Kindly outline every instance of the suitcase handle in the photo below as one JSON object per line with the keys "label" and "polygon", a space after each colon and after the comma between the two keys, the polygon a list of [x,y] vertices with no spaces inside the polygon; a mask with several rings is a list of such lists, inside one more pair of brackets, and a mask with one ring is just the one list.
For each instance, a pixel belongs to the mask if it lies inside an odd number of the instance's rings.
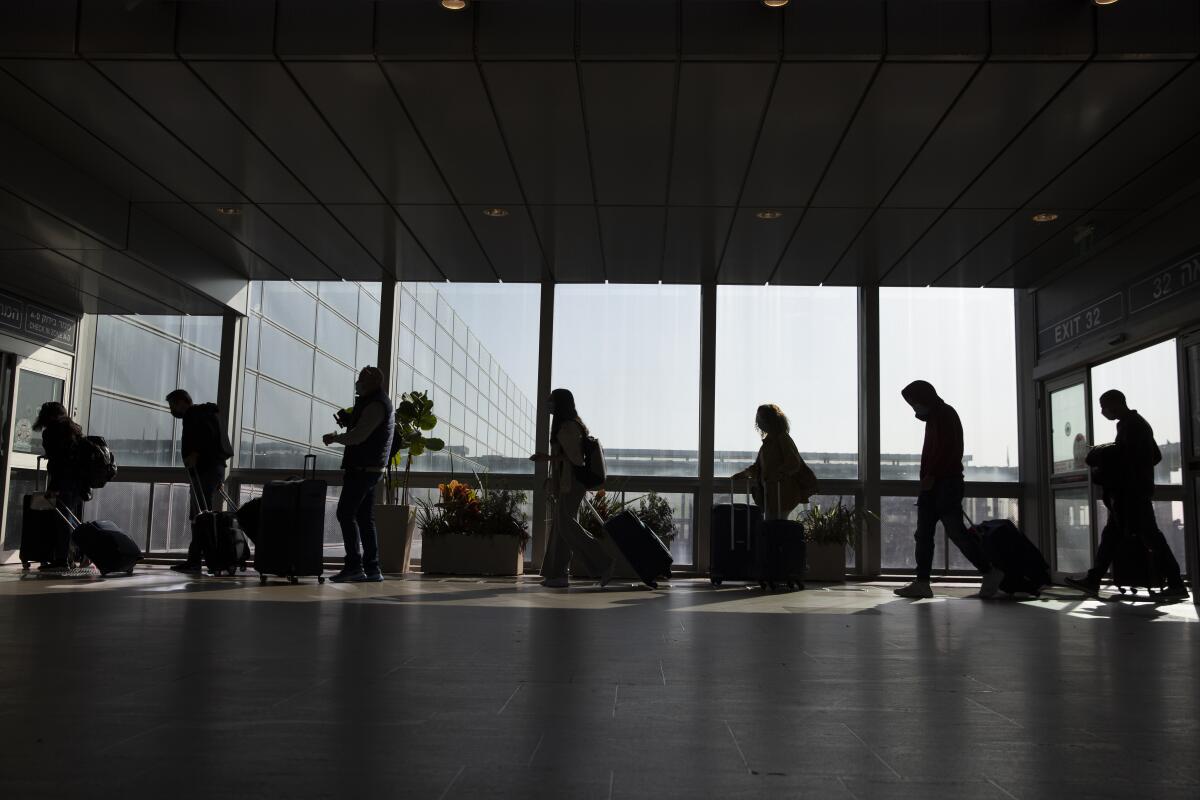
{"label": "suitcase handle", "polygon": [[55,501],[55,510],[58,514],[71,529],[72,532],[82,526],[82,521],[68,508],[60,502]]}
{"label": "suitcase handle", "polygon": [[[736,549],[735,518],[736,501],[735,484],[734,478],[730,476],[730,498],[731,502],[730,525],[730,551],[732,552]],[[747,543],[747,550],[752,549],[752,536],[750,536],[750,530],[752,523],[750,480],[747,476],[746,481],[746,490],[745,495],[746,499]]]}

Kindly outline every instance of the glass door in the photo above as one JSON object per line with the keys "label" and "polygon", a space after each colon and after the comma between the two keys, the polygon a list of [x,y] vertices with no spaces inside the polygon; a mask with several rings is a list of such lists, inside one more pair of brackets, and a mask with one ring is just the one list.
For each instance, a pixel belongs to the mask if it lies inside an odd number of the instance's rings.
{"label": "glass door", "polygon": [[3,354],[5,371],[0,374],[0,387],[5,390],[0,405],[5,420],[3,444],[4,456],[4,515],[0,562],[12,556],[12,551],[19,549],[24,496],[36,490],[39,479],[37,472],[39,457],[44,455],[40,433],[33,430],[41,405],[50,401],[62,402],[69,407],[70,368],[36,358]]}
{"label": "glass door", "polygon": [[1092,511],[1092,492],[1086,458],[1092,440],[1091,429],[1089,387],[1085,373],[1077,373],[1056,380],[1046,385],[1048,400],[1046,407],[1045,446],[1050,480],[1049,519],[1053,519],[1055,535],[1054,570],[1059,574],[1085,571],[1090,567],[1095,547],[1095,530]]}

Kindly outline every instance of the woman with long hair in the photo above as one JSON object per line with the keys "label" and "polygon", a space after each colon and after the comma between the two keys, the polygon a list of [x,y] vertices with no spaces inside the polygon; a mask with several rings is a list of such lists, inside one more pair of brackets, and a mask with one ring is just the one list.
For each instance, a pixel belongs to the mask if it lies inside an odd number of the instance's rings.
{"label": "woman with long hair", "polygon": [[758,407],[755,420],[762,442],[755,463],[733,475],[733,479],[750,479],[753,483],[752,490],[756,503],[763,508],[766,520],[785,519],[801,503],[806,503],[818,488],[816,476],[803,460],[795,443],[790,435],[790,422],[777,404],[765,404]]}
{"label": "woman with long hair", "polygon": [[578,522],[579,510],[588,490],[576,477],[575,468],[584,466],[583,441],[590,433],[577,412],[573,395],[569,390],[560,388],[552,392],[549,399],[549,409],[552,416],[550,454],[536,453],[530,457],[534,462],[551,463],[551,473],[547,486],[553,509],[553,528],[542,567],[543,585],[552,588],[565,588],[569,585],[568,568],[573,557],[584,561],[590,575],[600,575],[602,588],[610,581],[616,566],[616,558],[609,548],[591,536]]}
{"label": "woman with long hair", "polygon": [[[57,504],[66,508],[78,518],[82,515],[83,502],[90,498],[90,489],[86,476],[82,474],[78,454],[83,432],[79,425],[72,420],[63,404],[56,402],[47,402],[42,405],[32,428],[42,434],[42,445],[47,463],[47,483],[45,498],[51,504]],[[54,526],[58,532],[55,544],[53,562],[41,565],[43,570],[68,567],[70,532],[64,523],[64,527]]]}

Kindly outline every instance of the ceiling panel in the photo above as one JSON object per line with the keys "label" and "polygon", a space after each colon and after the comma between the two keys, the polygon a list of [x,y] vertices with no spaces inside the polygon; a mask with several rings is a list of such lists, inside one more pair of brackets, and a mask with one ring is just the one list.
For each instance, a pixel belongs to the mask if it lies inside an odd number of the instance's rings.
{"label": "ceiling panel", "polygon": [[382,197],[304,96],[283,65],[273,62],[226,62],[206,61],[196,63],[194,67],[203,79],[266,146],[319,201],[329,203],[357,203],[380,202]]}
{"label": "ceiling panel", "polygon": [[784,63],[780,72],[748,175],[742,204],[766,207],[808,202],[875,69],[872,63]]}
{"label": "ceiling panel", "polygon": [[215,222],[216,215],[207,209],[199,210],[183,203],[153,203],[134,206],[136,209],[149,215],[232,268],[238,273],[252,280],[272,280],[287,279],[289,275],[276,267],[260,255],[233,237],[230,233]]}
{"label": "ceiling panel", "polygon": [[518,206],[511,208],[507,217],[491,217],[484,215],[482,206],[468,206],[463,208],[467,219],[499,277],[507,282],[539,282],[549,275],[537,234],[530,218],[524,207]]}
{"label": "ceiling panel", "polygon": [[1005,0],[1005,2],[991,4],[991,43],[993,55],[1013,57],[1055,57],[1065,59],[1083,60],[1092,54],[1094,45],[1094,11],[1091,4],[1074,0]]}
{"label": "ceiling panel", "polygon": [[770,279],[775,283],[793,285],[815,285],[825,280],[856,237],[871,215],[872,209],[814,208],[809,209],[803,216],[778,266],[777,273]]}
{"label": "ceiling panel", "polygon": [[[1120,187],[1132,180],[1160,159],[1200,132],[1200,66],[1193,64],[1100,142],[1036,197],[1029,205],[1056,211],[1060,208],[1089,208],[1101,202]],[[1144,198],[1142,209],[1164,196],[1160,193],[1157,198]]]}
{"label": "ceiling panel", "polygon": [[816,195],[816,205],[863,207],[878,204],[948,108],[975,68],[968,64],[891,63],[882,66]]}
{"label": "ceiling panel", "polygon": [[277,267],[289,278],[299,280],[331,280],[341,277],[303,245],[269,215],[254,205],[241,206],[239,214],[231,216],[217,214],[214,207],[210,219],[233,237]]}
{"label": "ceiling panel", "polygon": [[944,272],[981,242],[1005,220],[1009,212],[1001,210],[977,209],[950,209],[930,228],[903,258],[894,264],[882,279],[882,285],[899,286],[920,286],[935,283]]}
{"label": "ceiling panel", "polygon": [[994,286],[1000,274],[1008,274],[1011,282],[1011,266],[1039,247],[1046,241],[1074,223],[1085,212],[1081,210],[1063,209],[1057,220],[1043,223],[1033,222],[1032,217],[1037,211],[1032,208],[1025,208],[1018,211],[1005,221],[965,256],[939,281],[939,285],[979,286],[983,285]]}
{"label": "ceiling panel", "polygon": [[1178,64],[1150,62],[1096,62],[1088,65],[1053,102],[989,168],[955,204],[960,207],[985,208],[1017,208],[1023,205],[1072,161],[1082,154],[1182,67]]}
{"label": "ceiling panel", "polygon": [[78,61],[8,61],[3,67],[82,127],[163,184],[176,195],[188,201],[232,204],[245,201],[245,197],[127,97],[91,65]]}
{"label": "ceiling panel", "polygon": [[1117,232],[1137,216],[1137,212],[1128,210],[1092,211],[1081,216],[1068,226],[1064,227],[1044,243],[1013,265],[1015,283],[1019,286],[1032,286],[1062,265],[1089,252],[1105,238]]}
{"label": "ceiling panel", "polygon": [[1148,208],[1165,198],[1169,197],[1200,178],[1200,135],[1192,138],[1154,164],[1143,173],[1127,183],[1101,202],[1098,208],[1108,210],[1125,208],[1130,209]]}
{"label": "ceiling panel", "polygon": [[268,204],[260,207],[311,251],[339,277],[348,280],[380,281],[382,266],[342,225],[328,210],[318,205],[304,204]]}
{"label": "ceiling panel", "polygon": [[939,211],[927,209],[879,209],[870,220],[832,272],[823,279],[823,283],[837,285],[870,285],[876,282],[882,271],[894,263],[919,237],[937,217]]}
{"label": "ceiling panel", "polygon": [[126,91],[151,114],[233,185],[255,202],[310,202],[312,197],[279,162],[226,108],[185,65],[177,62],[160,61],[148,62],[113,61],[100,63],[98,67]]}
{"label": "ceiling panel", "polygon": [[562,282],[597,282],[604,279],[605,273],[596,210],[593,206],[530,206],[530,212],[556,280]]}
{"label": "ceiling panel", "polygon": [[1023,127],[1079,67],[1075,64],[1048,62],[1003,62],[985,64],[887,198],[885,205],[903,207],[945,207],[968,186],[1020,131]]}
{"label": "ceiling panel", "polygon": [[373,54],[375,3],[370,0],[339,0],[331,3],[326,0],[287,0],[287,2],[277,2],[276,51],[284,57],[306,57],[318,56],[343,57],[354,55],[365,57]]}
{"label": "ceiling panel", "polygon": [[152,269],[125,254],[111,250],[87,250],[83,251],[61,251],[62,255],[113,281],[118,282],[128,287],[136,287],[140,294],[146,295],[174,313],[221,314],[223,307],[185,286]]}
{"label": "ceiling panel", "polygon": [[[678,0],[580,0],[580,54],[585,57],[656,58],[674,58],[678,48]],[[630,14],[637,16],[638,25],[629,25]]]}
{"label": "ceiling panel", "polygon": [[[44,246],[14,232],[0,226],[0,250],[23,250],[44,249]],[[1,216],[0,219],[6,219]]]}
{"label": "ceiling panel", "polygon": [[990,0],[907,0],[901,3],[886,3],[888,49],[889,55],[897,57],[927,57],[934,56],[983,58],[988,52],[990,39],[989,22]]}
{"label": "ceiling panel", "polygon": [[652,283],[661,279],[662,246],[666,213],[663,207],[610,206],[599,208],[601,231],[608,279],[615,283]]}
{"label": "ceiling panel", "polygon": [[771,59],[780,53],[782,42],[783,14],[780,9],[767,8],[757,3],[749,3],[742,0],[681,0],[681,49],[685,56],[713,58],[724,57]]}
{"label": "ceiling panel", "polygon": [[1150,56],[1174,56],[1187,57],[1195,55],[1200,48],[1200,15],[1195,2],[1179,2],[1175,0],[1139,0],[1135,3],[1117,4],[1096,16],[1097,48],[1101,54],[1111,53],[1124,55],[1141,53]]}
{"label": "ceiling panel", "polygon": [[98,313],[92,309],[105,309],[101,313],[180,313],[150,296],[130,288],[104,275],[83,266],[54,251],[37,250],[33,251],[0,251],[0,285],[31,299],[40,300],[68,312],[79,313]]}
{"label": "ceiling panel", "polygon": [[398,204],[451,203],[452,198],[435,164],[396,97],[385,75],[377,64],[357,62],[292,62],[288,67],[353,154],[391,202]]}
{"label": "ceiling panel", "polygon": [[885,6],[877,0],[805,0],[790,5],[784,15],[784,47],[787,55],[798,57],[827,56],[865,59],[876,58],[883,54],[886,40],[884,17]]}
{"label": "ceiling panel", "polygon": [[459,201],[466,204],[505,205],[521,203],[522,197],[476,64],[455,62],[431,63],[392,62],[385,65],[386,70],[421,134]]}
{"label": "ceiling panel", "polygon": [[77,0],[37,0],[33,2],[0,2],[0,53],[36,56],[67,55],[74,52],[77,16]]}
{"label": "ceiling panel", "polygon": [[724,207],[672,207],[667,210],[666,238],[662,268],[662,281],[670,283],[699,283],[715,275],[720,257],[735,213],[735,209]]}
{"label": "ceiling panel", "polygon": [[403,3],[385,2],[376,5],[375,49],[381,57],[403,59],[446,58],[472,59],[474,54],[474,14],[447,13],[438,3],[412,2]]}
{"label": "ceiling panel", "polygon": [[416,280],[439,281],[445,279],[445,275],[435,266],[418,241],[408,229],[394,208],[387,205],[331,205],[328,209],[389,273],[401,280]]}
{"label": "ceiling panel", "polygon": [[803,212],[802,208],[784,207],[777,209],[784,216],[771,220],[758,219],[754,209],[739,209],[736,214],[720,266],[719,283],[762,284],[770,279]]}
{"label": "ceiling panel", "polygon": [[90,55],[120,56],[125,55],[168,57],[174,55],[176,14],[176,3],[154,2],[148,3],[125,0],[79,0],[79,14],[77,20],[77,32],[80,52]]}
{"label": "ceiling panel", "polygon": [[523,0],[519,3],[481,3],[478,8],[477,50],[481,58],[572,58],[574,54],[575,34],[575,3],[565,3],[560,0]]}
{"label": "ceiling panel", "polygon": [[419,240],[424,243],[434,261],[447,278],[453,281],[474,282],[494,282],[498,277],[479,245],[462,212],[455,206],[402,206],[397,209]]}
{"label": "ceiling panel", "polygon": [[185,2],[178,5],[179,17],[177,40],[179,53],[186,58],[201,58],[217,56],[229,56],[274,58],[276,0],[236,0],[224,2]]}
{"label": "ceiling panel", "polygon": [[586,63],[582,65],[585,117],[589,132],[598,201],[603,204],[641,204],[664,203],[667,190],[667,176],[671,147],[671,124],[676,68],[671,64],[644,63]]}
{"label": "ceiling panel", "polygon": [[[567,204],[590,203],[594,200],[591,173],[576,68],[573,63],[553,62],[492,62],[482,66],[506,140],[513,157],[526,196],[532,204]],[[537,91],[530,91],[530,86],[538,86]]]}
{"label": "ceiling panel", "polygon": [[734,64],[684,63],[680,72],[669,202],[673,205],[735,205],[739,197],[767,101],[775,68],[769,64]]}
{"label": "ceiling panel", "polygon": [[108,245],[95,238],[84,233],[75,226],[28,203],[22,198],[0,187],[0,221],[10,231],[33,241],[42,247],[58,249],[106,249]]}

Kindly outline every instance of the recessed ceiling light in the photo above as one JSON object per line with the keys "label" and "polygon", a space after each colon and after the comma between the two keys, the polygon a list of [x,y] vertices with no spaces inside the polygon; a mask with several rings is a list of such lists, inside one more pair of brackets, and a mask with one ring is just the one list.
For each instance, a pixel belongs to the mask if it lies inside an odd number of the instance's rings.
{"label": "recessed ceiling light", "polygon": [[236,216],[242,213],[240,208],[236,207],[217,207],[216,211],[218,214],[226,216]]}
{"label": "recessed ceiling light", "polygon": [[1032,220],[1038,223],[1045,223],[1052,222],[1058,219],[1058,214],[1053,212],[1040,212],[1033,215]]}
{"label": "recessed ceiling light", "polygon": [[462,10],[466,8],[468,4],[467,0],[441,0],[442,7],[449,10]]}
{"label": "recessed ceiling light", "polygon": [[774,210],[763,210],[756,213],[756,217],[763,220],[775,220],[780,218],[783,216],[782,212]]}
{"label": "recessed ceiling light", "polygon": [[510,214],[506,209],[497,207],[487,208],[483,210],[483,214],[488,217],[499,218],[508,216]]}
{"label": "recessed ceiling light", "polygon": [[770,8],[781,8],[787,6],[790,0],[761,0],[763,5]]}
{"label": "recessed ceiling light", "polygon": [[1117,0],[1094,0],[1094,4],[1099,6],[1103,6],[1116,4]]}

